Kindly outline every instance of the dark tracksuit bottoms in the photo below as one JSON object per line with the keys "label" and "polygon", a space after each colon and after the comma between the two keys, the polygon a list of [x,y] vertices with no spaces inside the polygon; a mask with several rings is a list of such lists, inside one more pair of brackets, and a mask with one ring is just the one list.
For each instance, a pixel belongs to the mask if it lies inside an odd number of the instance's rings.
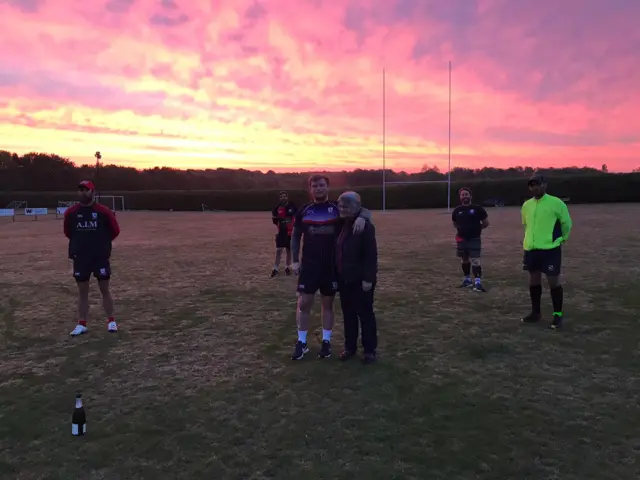
{"label": "dark tracksuit bottoms", "polygon": [[[349,352],[356,352],[359,330],[362,334],[362,344],[365,354],[375,354],[377,347],[377,330],[376,317],[374,311],[374,296],[377,273],[377,248],[374,225],[369,222],[366,223],[364,231],[357,235],[353,235],[351,222],[346,222],[338,238],[336,248],[336,267],[338,278],[340,300],[343,313],[345,341],[345,350]],[[363,281],[371,283],[373,288],[366,292],[362,288]]]}

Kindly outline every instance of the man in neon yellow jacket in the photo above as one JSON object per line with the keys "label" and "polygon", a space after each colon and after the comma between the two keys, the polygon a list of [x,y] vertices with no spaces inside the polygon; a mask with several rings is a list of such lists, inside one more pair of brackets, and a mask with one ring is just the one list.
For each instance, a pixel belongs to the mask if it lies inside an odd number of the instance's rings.
{"label": "man in neon yellow jacket", "polygon": [[572,221],[566,204],[559,198],[546,193],[547,184],[543,176],[537,175],[530,178],[528,183],[529,191],[534,196],[523,204],[521,212],[523,225],[525,230],[523,245],[524,250],[523,269],[529,272],[529,286],[532,309],[531,313],[521,320],[525,323],[536,323],[541,317],[542,273],[547,277],[553,306],[553,319],[550,326],[553,329],[561,328],[563,317],[563,288],[559,281],[562,259],[561,246],[568,240],[572,226]]}

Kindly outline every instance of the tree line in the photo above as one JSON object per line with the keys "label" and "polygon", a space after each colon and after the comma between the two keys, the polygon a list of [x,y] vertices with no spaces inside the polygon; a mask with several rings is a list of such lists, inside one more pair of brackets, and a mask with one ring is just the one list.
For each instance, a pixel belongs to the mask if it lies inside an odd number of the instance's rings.
{"label": "tree line", "polygon": [[[193,190],[189,191],[167,190],[129,191],[109,191],[110,195],[124,196],[126,210],[198,211],[204,204],[211,209],[229,211],[268,211],[277,203],[279,189],[265,190]],[[625,174],[608,174],[554,176],[549,179],[549,192],[573,203],[640,202],[640,173]],[[466,182],[453,182],[451,190],[451,205],[457,204],[457,189],[463,186],[472,188],[475,202],[488,206],[507,205],[519,205],[529,197],[526,179],[505,179],[501,180],[477,180]],[[396,185],[388,186],[386,190],[386,209],[407,209],[440,208],[447,206],[447,183],[430,183],[426,184]],[[75,191],[60,192],[14,192],[0,191],[0,205],[5,206],[14,201],[27,201],[29,207],[56,207],[59,200],[75,200]],[[377,210],[382,208],[382,189],[379,185],[354,188],[361,194],[364,205],[371,209]],[[302,188],[289,191],[290,199],[300,206],[309,201],[308,191]],[[331,196],[335,199],[344,188],[335,187]],[[110,202],[105,199],[103,203],[110,206]]]}
{"label": "tree line", "polygon": [[[309,173],[276,173],[272,171],[265,172],[240,169],[228,169],[184,170],[158,167],[144,170],[108,164],[99,166],[77,166],[69,159],[53,154],[33,152],[21,155],[0,149],[0,191],[62,192],[72,190],[77,182],[84,179],[92,179],[102,192],[169,191],[239,190],[275,190],[280,189],[293,190],[305,188]],[[456,168],[451,171],[452,179],[463,182],[522,178],[530,177],[536,170],[532,167],[515,167],[507,169],[486,168],[479,169]],[[333,188],[351,187],[356,188],[382,184],[382,169],[358,170],[329,173]],[[425,165],[419,173],[387,170],[385,174],[387,182],[443,181],[447,179],[447,174],[442,172],[436,167]],[[551,177],[573,175],[590,175],[606,173],[607,169],[605,164],[601,169],[578,167],[541,170]]]}

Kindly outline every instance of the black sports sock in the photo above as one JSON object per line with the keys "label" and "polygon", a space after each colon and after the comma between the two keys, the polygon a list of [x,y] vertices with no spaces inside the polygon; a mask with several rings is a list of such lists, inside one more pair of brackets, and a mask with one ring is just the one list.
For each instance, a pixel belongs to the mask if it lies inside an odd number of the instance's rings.
{"label": "black sports sock", "polygon": [[460,265],[462,266],[463,273],[465,276],[466,277],[470,276],[471,268],[471,267],[470,263],[466,262],[464,262]]}
{"label": "black sports sock", "polygon": [[474,266],[476,265],[472,266],[472,271],[475,278],[481,278],[482,274],[482,268],[480,265],[476,266]]}
{"label": "black sports sock", "polygon": [[542,287],[541,285],[529,286],[531,301],[532,309],[532,313],[538,315],[541,313],[541,309],[540,305],[541,303]]}
{"label": "black sports sock", "polygon": [[563,286],[559,285],[550,289],[551,296],[553,307],[554,314],[562,315],[563,301]]}

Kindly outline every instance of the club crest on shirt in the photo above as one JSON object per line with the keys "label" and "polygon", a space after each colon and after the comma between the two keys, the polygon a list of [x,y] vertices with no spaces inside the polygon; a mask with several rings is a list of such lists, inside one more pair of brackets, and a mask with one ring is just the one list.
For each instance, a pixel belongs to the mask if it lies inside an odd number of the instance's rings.
{"label": "club crest on shirt", "polygon": [[335,233],[335,229],[333,225],[310,225],[308,228],[309,233],[313,235],[332,235]]}

